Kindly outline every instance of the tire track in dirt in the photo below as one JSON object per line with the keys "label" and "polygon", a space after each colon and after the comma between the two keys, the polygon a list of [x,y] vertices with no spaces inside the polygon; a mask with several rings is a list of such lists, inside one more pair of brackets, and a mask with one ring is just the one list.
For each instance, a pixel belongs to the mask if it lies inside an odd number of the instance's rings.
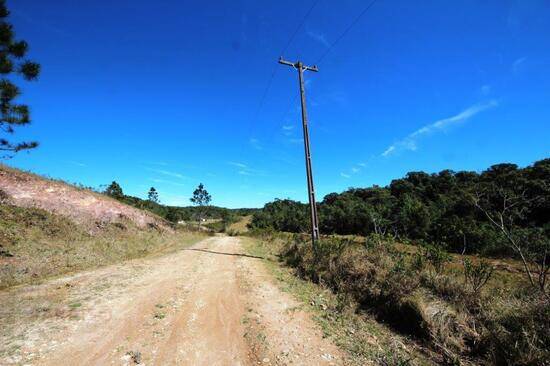
{"label": "tire track in dirt", "polygon": [[[67,304],[78,300],[81,306],[70,311],[68,316],[55,316],[43,319],[30,318],[23,309],[19,314],[20,319],[13,328],[3,331],[1,335],[0,364],[57,365],[129,365],[138,362],[147,365],[250,365],[260,363],[267,365],[298,365],[341,364],[343,360],[341,352],[326,340],[304,312],[297,309],[300,305],[288,295],[280,291],[266,274],[260,260],[244,255],[238,237],[213,237],[203,241],[186,250],[158,258],[136,260],[50,281],[42,285],[18,288],[8,292],[0,293],[0,305],[16,306],[18,299],[31,299],[61,291],[65,296],[58,309],[65,309]],[[265,337],[249,337],[259,334],[259,329]],[[11,316],[17,316],[17,309],[12,309]],[[249,323],[245,320],[252,317],[255,322]],[[8,344],[15,351],[7,351]]]}

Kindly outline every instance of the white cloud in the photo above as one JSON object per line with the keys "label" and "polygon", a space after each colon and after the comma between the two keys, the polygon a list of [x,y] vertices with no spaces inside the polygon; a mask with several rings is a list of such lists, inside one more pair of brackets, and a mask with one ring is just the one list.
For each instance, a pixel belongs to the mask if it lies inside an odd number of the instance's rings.
{"label": "white cloud", "polygon": [[420,138],[431,135],[436,132],[444,131],[451,127],[464,122],[476,115],[488,109],[498,106],[498,102],[495,100],[490,100],[489,102],[478,104],[470,107],[458,114],[454,116],[440,120],[425,126],[408,135],[407,137],[389,146],[380,156],[386,157],[403,150],[417,151],[417,143]]}
{"label": "white cloud", "polygon": [[298,144],[303,143],[303,139],[301,138],[292,138],[288,140],[288,142],[294,144]]}
{"label": "white cloud", "polygon": [[151,162],[144,163],[147,164],[163,166],[168,166],[169,164],[165,162],[159,161],[155,161]]}
{"label": "white cloud", "polygon": [[491,86],[489,85],[483,85],[480,90],[482,95],[487,96],[489,93],[490,95],[491,90]]}
{"label": "white cloud", "polygon": [[321,33],[320,33],[310,30],[307,31],[308,36],[322,44],[326,47],[328,48],[330,47],[330,43],[327,40],[325,36]]}
{"label": "white cloud", "polygon": [[357,165],[364,168],[365,166],[366,168],[366,163],[358,163]]}
{"label": "white cloud", "polygon": [[263,172],[259,170],[253,169],[247,165],[243,163],[230,161],[228,164],[233,166],[237,168],[237,173],[240,175],[245,176],[264,175],[264,172]]}
{"label": "white cloud", "polygon": [[166,184],[183,187],[185,184],[180,183],[166,180],[154,178],[150,178],[149,180],[156,183],[162,184]]}
{"label": "white cloud", "polygon": [[356,167],[352,167],[351,170],[353,174],[354,172],[354,174],[359,172],[360,170],[360,169]]}
{"label": "white cloud", "polygon": [[282,131],[283,135],[288,136],[292,136],[294,132],[294,130],[293,132],[295,126],[291,125],[283,125],[282,127]]}
{"label": "white cloud", "polygon": [[237,162],[233,162],[231,161],[227,163],[230,165],[235,166],[241,168],[247,168],[247,165],[243,163]]}
{"label": "white cloud", "polygon": [[342,172],[341,171],[340,176],[347,179],[351,177],[351,176]]}
{"label": "white cloud", "polygon": [[80,167],[86,167],[87,165],[83,163],[76,161],[69,161],[69,163]]}
{"label": "white cloud", "polygon": [[262,147],[259,140],[255,138],[250,138],[249,142],[252,147],[258,150],[262,150]]}
{"label": "white cloud", "polygon": [[527,59],[527,57],[522,57],[515,60],[512,65],[512,70],[514,73],[518,73],[521,69],[523,64],[524,64]]}
{"label": "white cloud", "polygon": [[147,170],[161,174],[166,176],[175,177],[181,179],[186,179],[184,178],[186,177],[179,173],[166,170],[160,169],[147,168]]}

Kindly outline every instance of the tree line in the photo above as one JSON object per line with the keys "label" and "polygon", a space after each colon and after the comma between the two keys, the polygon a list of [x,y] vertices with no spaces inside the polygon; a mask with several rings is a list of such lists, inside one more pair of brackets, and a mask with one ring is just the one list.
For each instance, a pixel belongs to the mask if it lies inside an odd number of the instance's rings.
{"label": "tree line", "polygon": [[147,200],[137,197],[124,194],[123,190],[119,183],[114,181],[101,190],[100,188],[100,192],[131,206],[141,209],[145,209],[173,223],[195,221],[201,222],[204,219],[221,219],[228,222],[232,221],[235,217],[252,214],[256,209],[229,209],[210,205],[211,196],[202,183],[193,191],[189,201],[194,205],[185,207],[166,205],[161,203],[158,190],[152,186],[147,192]]}
{"label": "tree line", "polygon": [[[399,240],[433,244],[452,252],[478,253],[488,255],[520,255],[512,242],[521,242],[523,246],[534,246],[547,249],[550,237],[550,159],[543,159],[523,169],[514,164],[497,164],[480,173],[468,171],[457,172],[446,170],[433,174],[422,172],[410,172],[403,178],[394,180],[386,187],[351,188],[341,193],[329,193],[318,205],[321,234],[342,234],[390,236]],[[292,232],[303,232],[309,230],[307,205],[288,199],[278,199],[265,205],[263,209],[254,214],[251,225],[255,228]]]}

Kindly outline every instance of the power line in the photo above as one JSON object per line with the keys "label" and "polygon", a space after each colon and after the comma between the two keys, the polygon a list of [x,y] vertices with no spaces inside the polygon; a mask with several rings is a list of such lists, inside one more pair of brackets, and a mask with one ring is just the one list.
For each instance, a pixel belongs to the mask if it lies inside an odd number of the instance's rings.
{"label": "power line", "polygon": [[353,28],[362,17],[363,15],[367,13],[370,9],[377,1],[378,0],[373,0],[368,4],[366,8],[364,8],[361,12],[350,24],[340,35],[327,49],[315,63],[317,65],[329,54],[332,49],[341,39],[345,37],[348,32]]}
{"label": "power line", "polygon": [[279,55],[283,55],[290,45],[292,41],[295,37],[313,10],[320,0],[316,0],[309,9],[307,13],[305,15],[301,22],[296,29],[287,43]]}
{"label": "power line", "polygon": [[[280,53],[278,55],[283,55],[291,44],[294,39],[302,27],[309,16],[320,0],[315,0],[307,12],[302,19]],[[265,88],[253,118],[253,121],[256,121],[262,109],[278,68],[276,64],[268,80],[268,82]]]}

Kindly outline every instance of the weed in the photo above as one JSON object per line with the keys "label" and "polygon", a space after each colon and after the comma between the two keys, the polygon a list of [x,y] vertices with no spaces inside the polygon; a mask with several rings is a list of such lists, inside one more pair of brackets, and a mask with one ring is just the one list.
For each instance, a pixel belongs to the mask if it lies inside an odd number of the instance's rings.
{"label": "weed", "polygon": [[166,316],[167,315],[163,312],[158,311],[154,313],[154,318],[157,319],[164,319]]}
{"label": "weed", "polygon": [[474,296],[477,296],[481,288],[485,286],[491,277],[494,271],[494,269],[487,261],[483,260],[478,261],[477,263],[473,263],[468,257],[463,260],[465,282],[466,286],[470,288]]}

